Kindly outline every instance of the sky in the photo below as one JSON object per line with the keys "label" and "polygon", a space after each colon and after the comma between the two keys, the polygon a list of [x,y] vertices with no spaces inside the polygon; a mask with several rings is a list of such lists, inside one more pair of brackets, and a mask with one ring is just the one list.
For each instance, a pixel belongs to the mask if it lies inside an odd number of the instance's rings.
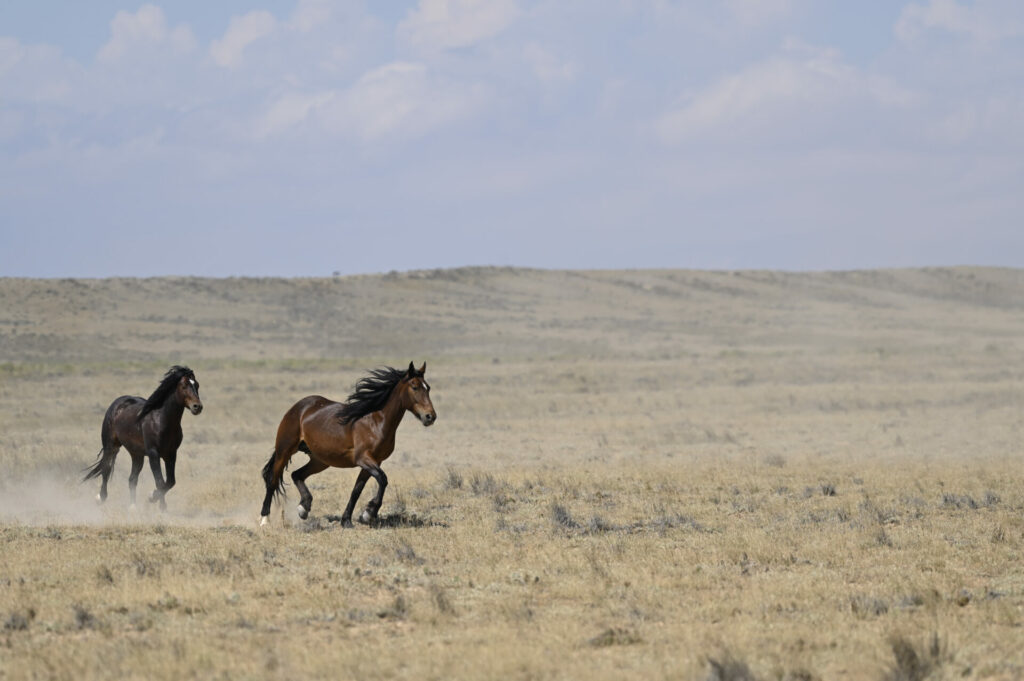
{"label": "sky", "polygon": [[67,277],[186,275],[219,276],[320,276],[470,265],[584,269],[659,268],[823,270],[964,264],[1024,267],[1024,3],[1014,0],[434,0],[373,2],[354,0],[192,0],[147,4],[121,0],[13,0],[0,4],[0,276]]}

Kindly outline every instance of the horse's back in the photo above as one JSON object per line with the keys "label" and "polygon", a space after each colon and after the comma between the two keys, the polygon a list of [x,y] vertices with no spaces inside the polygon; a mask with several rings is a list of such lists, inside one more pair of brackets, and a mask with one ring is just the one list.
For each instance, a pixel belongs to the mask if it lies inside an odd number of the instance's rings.
{"label": "horse's back", "polygon": [[107,418],[113,419],[117,419],[125,409],[133,407],[140,407],[146,402],[143,398],[136,396],[124,395],[115,399],[110,405],[106,413]]}
{"label": "horse's back", "polygon": [[323,396],[317,395],[309,395],[296,402],[286,415],[286,417],[290,415],[301,421],[311,414],[331,405],[337,405],[337,402]]}
{"label": "horse's back", "polygon": [[124,395],[115,399],[108,408],[103,421],[102,434],[104,442],[115,440],[123,444],[129,444],[124,440],[134,440],[132,431],[137,429],[136,419],[140,409],[145,402],[143,398],[136,396]]}
{"label": "horse's back", "polygon": [[307,419],[310,415],[315,413],[327,406],[338,403],[319,395],[309,395],[296,402],[283,416],[278,429],[279,439],[290,431],[299,432],[301,428],[301,423]]}

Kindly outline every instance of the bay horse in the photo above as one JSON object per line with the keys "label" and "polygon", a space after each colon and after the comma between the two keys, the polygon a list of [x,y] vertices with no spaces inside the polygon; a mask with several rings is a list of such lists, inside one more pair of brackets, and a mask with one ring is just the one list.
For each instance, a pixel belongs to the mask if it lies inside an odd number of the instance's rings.
{"label": "bay horse", "polygon": [[[135,506],[137,480],[147,456],[157,485],[149,500],[159,503],[161,510],[166,510],[165,494],[175,485],[175,466],[177,450],[183,439],[181,420],[186,407],[193,415],[197,415],[204,409],[199,396],[199,385],[192,370],[185,366],[172,366],[148,399],[127,395],[116,398],[107,409],[101,428],[102,447],[96,463],[87,469],[83,482],[101,476],[101,488],[96,500],[102,504],[107,499],[107,485],[119,450],[122,445],[127,449],[132,459],[129,483],[131,506]],[[165,480],[160,467],[161,458],[165,463],[167,475]]]}
{"label": "bay horse", "polygon": [[260,526],[268,524],[272,498],[284,492],[283,474],[292,456],[299,450],[309,455],[309,461],[290,475],[300,494],[298,514],[304,520],[311,510],[312,496],[305,484],[307,478],[330,467],[349,468],[357,466],[360,470],[341,521],[343,527],[351,527],[353,510],[368,479],[373,476],[377,483],[377,493],[360,516],[360,522],[369,523],[377,517],[388,482],[380,464],[394,452],[396,431],[406,411],[411,411],[425,427],[436,422],[436,413],[430,398],[430,387],[424,379],[426,362],[417,371],[411,361],[407,370],[386,367],[373,370],[357,382],[354,390],[342,404],[318,395],[307,396],[296,403],[286,412],[278,428],[274,451],[262,471],[266,492],[261,512]]}

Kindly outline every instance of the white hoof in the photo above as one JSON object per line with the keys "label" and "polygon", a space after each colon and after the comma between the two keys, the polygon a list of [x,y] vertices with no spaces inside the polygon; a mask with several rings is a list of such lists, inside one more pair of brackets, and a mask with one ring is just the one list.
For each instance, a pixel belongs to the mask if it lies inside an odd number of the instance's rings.
{"label": "white hoof", "polygon": [[259,522],[260,527],[266,526],[269,522],[269,516],[263,515],[265,516],[261,516],[260,523]]}
{"label": "white hoof", "polygon": [[308,516],[309,512],[303,505],[299,504],[297,507],[297,511],[299,518],[305,520]]}
{"label": "white hoof", "polygon": [[359,522],[366,524],[370,523],[372,521],[372,517],[368,510],[363,510],[359,518]]}
{"label": "white hoof", "polygon": [[133,513],[137,512],[137,508],[136,504],[132,503],[134,504],[130,504],[129,508],[129,512]]}
{"label": "white hoof", "polygon": [[101,494],[97,493],[97,494],[95,498],[97,504],[102,504],[103,500]]}

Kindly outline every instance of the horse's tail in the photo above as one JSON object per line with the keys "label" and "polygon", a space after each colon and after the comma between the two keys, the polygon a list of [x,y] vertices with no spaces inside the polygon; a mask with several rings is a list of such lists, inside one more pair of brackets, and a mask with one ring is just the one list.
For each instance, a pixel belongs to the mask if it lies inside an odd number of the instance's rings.
{"label": "horse's tail", "polygon": [[283,474],[288,464],[287,460],[279,468],[275,465],[278,454],[276,447],[262,471],[262,476],[265,482],[268,495],[272,490],[274,496],[280,498],[285,492],[285,483]]}
{"label": "horse's tail", "polygon": [[262,476],[266,485],[266,492],[261,512],[261,525],[266,524],[274,496],[280,498],[285,492],[284,474],[292,457],[302,443],[301,415],[311,402],[325,399],[311,396],[299,401],[288,410],[279,425],[274,450],[262,471]]}
{"label": "horse's tail", "polygon": [[108,477],[113,469],[117,451],[104,448],[99,452],[97,462],[84,470],[85,474],[82,480],[83,483],[93,478],[104,476],[104,478]]}
{"label": "horse's tail", "polygon": [[110,405],[105,414],[101,429],[102,448],[98,455],[96,463],[88,467],[84,471],[83,483],[90,479],[102,476],[106,480],[112,472],[119,447],[113,445],[113,413],[118,402],[124,398],[119,398]]}
{"label": "horse's tail", "polygon": [[279,498],[284,494],[284,485],[283,474],[288,464],[288,459],[280,455],[280,449],[277,446],[262,470],[262,476],[266,485],[266,492],[261,510],[261,526],[267,524],[272,502],[275,496]]}

